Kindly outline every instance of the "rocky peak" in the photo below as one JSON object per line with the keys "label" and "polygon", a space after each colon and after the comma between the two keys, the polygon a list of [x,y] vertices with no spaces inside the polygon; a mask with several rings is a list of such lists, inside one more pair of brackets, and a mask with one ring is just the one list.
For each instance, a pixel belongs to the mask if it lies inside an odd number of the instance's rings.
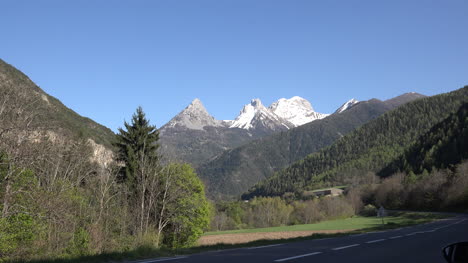
{"label": "rocky peak", "polygon": [[200,99],[196,98],[188,105],[187,109],[188,108],[192,108],[201,109],[206,111],[206,110]]}
{"label": "rocky peak", "polygon": [[245,105],[237,117],[232,123],[230,127],[231,128],[240,128],[249,130],[249,129],[253,128],[252,123],[252,122],[256,115],[260,114],[261,112],[268,111],[266,107],[262,104],[261,100],[257,98],[258,99],[255,99],[251,100],[250,104]]}
{"label": "rocky peak", "polygon": [[235,120],[226,120],[222,121],[216,120],[209,114],[199,99],[195,99],[181,112],[163,127],[162,132],[164,132],[165,128],[183,127],[188,129],[203,130],[205,126],[237,128],[249,130],[253,130],[260,129],[264,133],[288,129],[299,126],[312,121],[326,117],[329,115],[315,112],[310,102],[305,99],[297,96],[288,99],[283,98],[275,102],[268,108],[264,106],[260,99],[252,99],[249,104],[244,105],[244,106]]}
{"label": "rocky peak", "polygon": [[198,98],[196,98],[182,111],[189,112],[195,112],[200,113],[204,115],[209,115],[206,109],[202,103]]}
{"label": "rocky peak", "polygon": [[212,116],[208,112],[200,100],[196,98],[182,111],[167,123],[164,128],[171,127],[169,128],[180,127],[197,130],[203,130],[203,127],[207,126],[211,126],[216,127],[223,126],[222,122],[217,120]]}

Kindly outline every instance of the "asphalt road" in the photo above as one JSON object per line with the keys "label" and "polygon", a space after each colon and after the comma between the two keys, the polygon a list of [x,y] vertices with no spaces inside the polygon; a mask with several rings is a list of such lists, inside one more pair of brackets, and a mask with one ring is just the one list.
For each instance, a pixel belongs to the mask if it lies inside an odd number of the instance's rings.
{"label": "asphalt road", "polygon": [[446,244],[462,241],[468,241],[468,216],[459,216],[457,217],[426,224],[379,232],[375,232],[344,237],[321,239],[265,246],[216,251],[168,258],[160,258],[137,261],[141,263],[161,262],[176,263],[207,263],[212,262],[231,263],[284,262],[288,263],[297,262],[377,262],[381,263],[388,262],[445,262],[440,251]]}

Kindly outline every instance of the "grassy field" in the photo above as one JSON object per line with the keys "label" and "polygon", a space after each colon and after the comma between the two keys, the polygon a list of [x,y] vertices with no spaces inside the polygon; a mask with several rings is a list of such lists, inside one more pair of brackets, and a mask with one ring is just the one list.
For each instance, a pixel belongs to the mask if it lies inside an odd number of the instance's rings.
{"label": "grassy field", "polygon": [[[374,228],[382,226],[382,219],[375,217],[364,217],[357,216],[350,218],[325,221],[313,224],[309,224],[286,226],[273,227],[265,228],[247,229],[223,231],[212,232],[208,232],[203,235],[239,234],[240,233],[276,232],[295,231],[335,230],[365,229]],[[427,222],[434,219],[447,217],[442,215],[425,213],[399,213],[384,218],[385,226],[398,225],[409,225]]]}

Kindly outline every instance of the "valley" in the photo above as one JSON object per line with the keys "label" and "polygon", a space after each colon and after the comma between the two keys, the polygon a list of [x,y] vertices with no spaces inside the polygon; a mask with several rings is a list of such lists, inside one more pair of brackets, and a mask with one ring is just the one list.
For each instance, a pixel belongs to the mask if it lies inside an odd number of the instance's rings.
{"label": "valley", "polygon": [[[198,249],[197,245],[222,243],[267,242],[256,239],[296,238],[329,234],[339,235],[362,228],[381,220],[375,217],[379,206],[392,209],[466,212],[467,162],[467,116],[468,87],[435,96],[426,96],[412,92],[386,100],[371,99],[366,101],[349,100],[331,114],[316,113],[310,102],[297,96],[287,99],[279,99],[266,108],[258,98],[244,106],[235,120],[215,120],[198,98],[159,129],[152,125],[141,107],[137,108],[130,122],[125,122],[117,134],[88,118],[82,117],[36,86],[28,77],[5,62],[0,61],[0,90],[3,95],[0,114],[1,130],[0,196],[2,200],[0,225],[1,239],[0,251],[11,258],[47,259],[36,247],[55,255],[59,250],[79,260],[88,253],[98,255],[106,251],[123,251],[132,248],[126,258],[131,257],[145,244],[153,248],[135,257],[148,257],[162,253],[172,254],[180,248]],[[401,219],[389,217],[383,227],[388,228],[427,221],[410,220],[402,225]],[[316,189],[338,186],[343,190],[336,194],[318,194]],[[46,247],[37,243],[45,234],[49,236]]]}

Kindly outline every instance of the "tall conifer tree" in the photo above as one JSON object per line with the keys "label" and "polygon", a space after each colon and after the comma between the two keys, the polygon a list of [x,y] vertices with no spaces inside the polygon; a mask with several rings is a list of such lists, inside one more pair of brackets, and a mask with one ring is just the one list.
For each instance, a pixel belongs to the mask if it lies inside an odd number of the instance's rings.
{"label": "tall conifer tree", "polygon": [[125,130],[122,128],[118,128],[117,140],[116,145],[118,149],[118,160],[125,164],[125,168],[122,173],[123,179],[130,187],[130,191],[135,191],[139,181],[137,173],[139,168],[138,165],[142,163],[142,158],[146,158],[145,162],[157,163],[159,159],[159,156],[157,151],[159,147],[158,140],[159,142],[159,132],[156,128],[156,126],[150,125],[149,120],[146,118],[142,108],[138,107],[132,117],[131,123],[124,122]]}

